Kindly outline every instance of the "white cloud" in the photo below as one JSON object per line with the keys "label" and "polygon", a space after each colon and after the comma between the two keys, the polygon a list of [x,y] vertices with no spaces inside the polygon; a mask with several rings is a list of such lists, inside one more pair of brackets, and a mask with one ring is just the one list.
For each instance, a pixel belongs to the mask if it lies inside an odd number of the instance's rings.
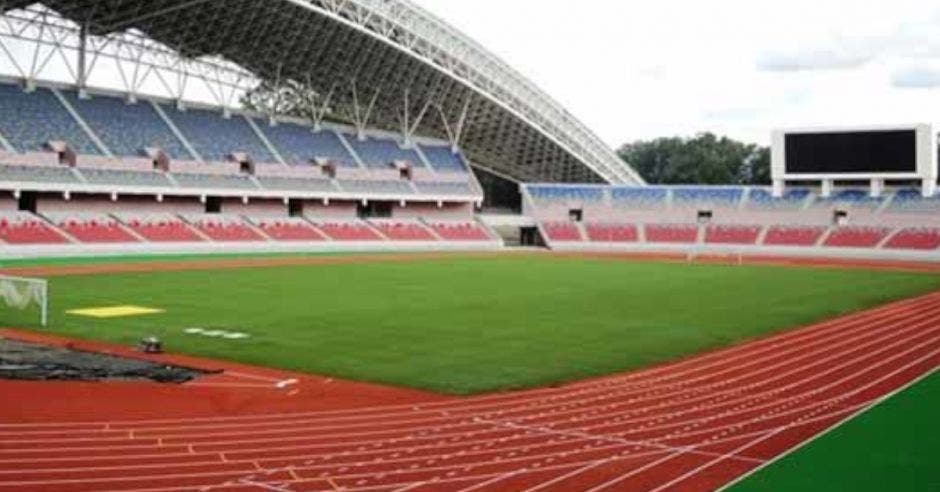
{"label": "white cloud", "polygon": [[927,89],[932,88],[940,88],[940,70],[936,70],[928,68],[916,67],[896,71],[893,75],[892,81],[895,86],[901,88]]}
{"label": "white cloud", "polygon": [[933,61],[940,61],[940,6],[930,0],[790,0],[786,2],[756,2],[752,0],[660,0],[656,2],[582,0],[573,6],[569,0],[415,0],[493,50],[565,105],[613,147],[632,139],[710,131],[726,133],[737,138],[766,143],[773,128],[783,126],[847,125],[931,121],[940,102],[940,89],[907,90],[896,82],[911,67],[933,67]]}

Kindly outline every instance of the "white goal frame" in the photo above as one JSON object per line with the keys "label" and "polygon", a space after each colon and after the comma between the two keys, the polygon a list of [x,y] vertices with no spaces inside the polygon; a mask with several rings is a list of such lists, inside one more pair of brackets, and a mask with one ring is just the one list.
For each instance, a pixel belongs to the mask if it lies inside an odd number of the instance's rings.
{"label": "white goal frame", "polygon": [[[23,277],[4,275],[0,275],[0,302],[8,307],[16,309],[26,309],[32,304],[37,303],[40,309],[40,322],[42,327],[48,326],[49,294],[48,280],[37,278]],[[4,282],[12,282],[31,285],[34,288],[28,291],[29,298],[21,299],[10,299],[7,295],[8,291],[4,286]],[[22,304],[20,307],[16,304]],[[38,300],[34,298],[38,296]]]}

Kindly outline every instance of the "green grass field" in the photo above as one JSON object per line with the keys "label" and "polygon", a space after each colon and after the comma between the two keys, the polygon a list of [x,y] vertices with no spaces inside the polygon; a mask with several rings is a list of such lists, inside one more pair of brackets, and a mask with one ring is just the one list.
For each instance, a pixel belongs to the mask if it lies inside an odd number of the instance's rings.
{"label": "green grass field", "polygon": [[[146,335],[158,335],[172,351],[347,378],[460,394],[540,386],[646,366],[940,288],[940,275],[760,266],[714,266],[627,262],[530,256],[510,256],[252,269],[66,277],[52,278],[52,332],[75,337],[133,344]],[[67,310],[129,304],[164,309],[164,314],[101,320],[66,314]],[[233,341],[186,335],[182,330],[194,327],[249,332],[251,340]],[[6,326],[24,325],[26,316],[6,311],[0,320]]]}
{"label": "green grass field", "polygon": [[730,492],[808,491],[833,491],[874,492],[884,490],[911,491],[940,491],[940,434],[937,421],[937,410],[940,406],[940,373],[935,373],[928,378],[832,431],[730,488]]}

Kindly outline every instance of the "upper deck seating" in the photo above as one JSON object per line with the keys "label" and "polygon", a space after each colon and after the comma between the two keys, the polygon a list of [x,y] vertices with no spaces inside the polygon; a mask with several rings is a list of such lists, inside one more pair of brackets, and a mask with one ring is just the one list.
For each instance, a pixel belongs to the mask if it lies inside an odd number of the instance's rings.
{"label": "upper deck seating", "polygon": [[148,172],[144,171],[97,168],[80,168],[79,170],[89,184],[102,185],[136,186],[143,187],[171,187],[173,186],[164,173],[156,171]]}
{"label": "upper deck seating", "polygon": [[263,188],[270,190],[287,191],[328,192],[334,192],[338,190],[329,179],[319,179],[292,177],[276,176],[257,176],[257,178]]}
{"label": "upper deck seating", "polygon": [[537,204],[579,202],[599,202],[603,200],[604,196],[604,191],[603,187],[589,186],[547,185],[528,186],[529,193]]}
{"label": "upper deck seating", "polygon": [[940,194],[930,197],[923,197],[920,190],[910,189],[902,189],[895,194],[887,210],[891,212],[935,213],[940,212]]}
{"label": "upper deck seating", "polygon": [[36,244],[66,244],[69,240],[41,219],[27,212],[1,212],[0,217],[0,241],[9,244],[23,245]]}
{"label": "upper deck seating", "polygon": [[446,241],[488,241],[490,238],[486,231],[481,228],[478,224],[471,222],[454,222],[428,221],[427,223],[430,228],[434,230],[436,234]]}
{"label": "upper deck seating", "polygon": [[367,193],[404,195],[414,194],[413,190],[406,181],[376,180],[363,180],[352,179],[348,180],[340,180],[339,184],[343,191],[351,193]]}
{"label": "upper deck seating", "polygon": [[364,165],[370,168],[389,168],[397,161],[409,163],[413,167],[423,167],[423,163],[415,150],[402,148],[397,142],[385,138],[367,137],[362,141],[355,136],[346,136],[347,141],[359,156]]}
{"label": "upper deck seating", "polygon": [[219,112],[193,108],[181,111],[172,106],[164,104],[161,107],[202,158],[207,161],[226,162],[234,152],[243,152],[248,154],[255,163],[271,163],[276,161],[265,145],[243,117],[236,115],[226,118]]}
{"label": "upper deck seating", "polygon": [[189,242],[202,242],[206,240],[195,233],[192,228],[178,217],[168,214],[126,214],[121,216],[123,221],[129,228],[148,241],[158,243]]}
{"label": "upper deck seating", "polygon": [[415,182],[415,185],[418,189],[420,193],[430,195],[461,196],[474,195],[474,192],[469,182]]}
{"label": "upper deck seating", "polygon": [[50,141],[65,141],[76,153],[83,154],[100,155],[101,151],[93,142],[52,92],[44,88],[39,88],[32,92],[25,92],[19,87],[7,84],[0,83],[0,131],[13,146],[20,152],[42,151]]}
{"label": "upper deck seating", "polygon": [[646,241],[652,243],[674,243],[689,244],[697,242],[699,229],[697,225],[683,224],[647,224],[645,227]]}
{"label": "upper deck seating", "polygon": [[338,166],[347,167],[357,167],[356,159],[349,152],[336,133],[330,130],[323,130],[315,133],[312,128],[294,123],[286,122],[280,122],[272,127],[268,122],[256,120],[257,125],[289,165],[302,166],[310,165],[318,159],[324,159]]}
{"label": "upper deck seating", "polygon": [[547,222],[543,224],[543,228],[548,237],[547,239],[558,242],[579,242],[583,240],[579,230],[576,225],[570,222]]}
{"label": "upper deck seating", "polygon": [[116,219],[102,214],[86,214],[58,214],[50,217],[57,225],[61,229],[79,241],[85,243],[129,243],[140,242],[137,238],[126,230]]}
{"label": "upper deck seating", "polygon": [[117,156],[141,156],[145,148],[159,148],[173,159],[194,159],[149,102],[142,101],[135,103],[129,103],[116,97],[96,96],[87,99],[81,98],[73,91],[64,91],[63,94],[110,151]]}
{"label": "upper deck seating", "polygon": [[639,235],[637,225],[631,224],[589,223],[585,226],[587,235],[590,241],[597,242],[631,243],[639,241]]}
{"label": "upper deck seating", "polygon": [[611,193],[612,204],[616,207],[632,209],[656,209],[665,207],[667,201],[668,193],[668,189],[658,188],[622,187],[612,187]]}
{"label": "upper deck seating", "polygon": [[79,182],[76,177],[69,168],[62,166],[44,166],[22,165],[0,165],[0,181],[15,182],[50,183],[75,184]]}
{"label": "upper deck seating", "polygon": [[258,189],[254,182],[246,175],[194,174],[185,173],[174,173],[174,178],[181,188],[205,188],[254,190]]}
{"label": "upper deck seating", "polygon": [[718,207],[729,208],[738,208],[744,195],[744,188],[719,188],[697,187],[682,187],[673,189],[673,207],[706,208]]}
{"label": "upper deck seating", "polygon": [[820,226],[801,226],[795,225],[791,226],[779,225],[770,227],[764,239],[764,245],[789,246],[813,246],[817,244],[827,228]]}
{"label": "upper deck seating", "polygon": [[878,245],[888,235],[889,229],[878,227],[854,226],[838,227],[825,241],[825,246],[832,247],[841,247],[872,248]]}
{"label": "upper deck seating", "polygon": [[886,197],[871,197],[868,191],[859,189],[846,189],[837,191],[830,198],[817,197],[812,207],[821,208],[835,207],[860,208],[876,209],[881,206]]}
{"label": "upper deck seating", "polygon": [[806,203],[811,194],[809,189],[800,188],[786,189],[781,197],[775,198],[772,194],[771,190],[767,189],[754,188],[750,190],[747,203],[747,208],[758,209],[801,209]]}
{"label": "upper deck seating", "polygon": [[420,149],[434,170],[441,172],[467,172],[468,168],[460,152],[455,153],[450,146],[420,145]]}

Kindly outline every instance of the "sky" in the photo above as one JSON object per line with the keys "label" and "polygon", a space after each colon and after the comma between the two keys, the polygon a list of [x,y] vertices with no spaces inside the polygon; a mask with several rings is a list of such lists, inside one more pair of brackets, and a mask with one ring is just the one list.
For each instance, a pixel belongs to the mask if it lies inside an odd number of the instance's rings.
{"label": "sky", "polygon": [[767,145],[773,128],[928,123],[940,122],[940,3],[935,0],[714,0],[706,2],[695,0],[412,0],[481,43],[556,99],[613,147],[634,140],[709,131]]}

